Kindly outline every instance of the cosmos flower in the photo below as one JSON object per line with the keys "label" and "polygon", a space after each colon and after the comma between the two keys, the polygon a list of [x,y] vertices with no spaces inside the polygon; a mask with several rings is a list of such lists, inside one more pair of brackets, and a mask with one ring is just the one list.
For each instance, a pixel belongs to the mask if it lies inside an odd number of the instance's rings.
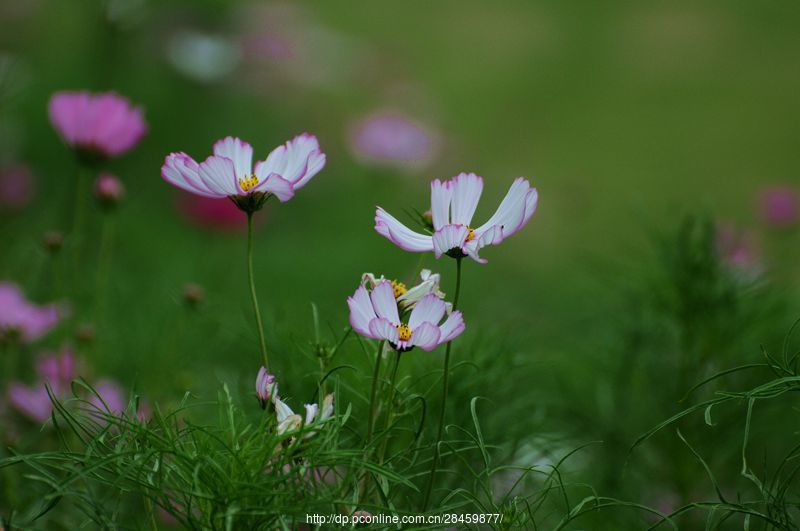
{"label": "cosmos flower", "polygon": [[440,143],[438,135],[422,124],[396,111],[378,111],[358,121],[349,130],[349,146],[354,155],[363,161],[379,165],[403,167],[411,166],[418,167],[427,166],[437,155]]}
{"label": "cosmos flower", "polygon": [[58,323],[60,319],[60,311],[56,305],[38,306],[27,301],[19,288],[14,284],[7,282],[0,282],[0,339],[19,340],[26,343],[36,340],[43,335]]}
{"label": "cosmos flower", "polygon": [[[317,404],[305,404],[305,418],[293,412],[289,406],[275,395],[273,401],[275,407],[278,424],[277,430],[279,434],[289,433],[298,430],[303,427],[311,425],[315,423],[321,423],[332,417],[334,412],[334,398],[333,394],[327,394],[323,400],[322,408]],[[315,432],[311,431],[304,436],[306,438],[313,436]]]}
{"label": "cosmos flower", "polygon": [[9,403],[19,412],[37,422],[41,423],[45,422],[50,418],[52,410],[52,403],[47,387],[49,386],[54,397],[61,398],[68,394],[70,383],[76,376],[75,367],[75,359],[71,351],[64,349],[61,353],[49,355],[40,359],[37,364],[37,373],[40,379],[38,383],[28,386],[18,382],[14,382],[9,385],[8,394]]}
{"label": "cosmos flower", "polygon": [[21,165],[17,165],[0,169],[0,211],[14,211],[22,209],[30,203],[34,195],[34,178],[28,167]]}
{"label": "cosmos flower", "polygon": [[274,375],[268,373],[266,368],[262,366],[259,370],[256,381],[256,393],[262,408],[266,408],[266,405],[271,401],[278,398],[278,386]]}
{"label": "cosmos flower", "polygon": [[434,180],[431,184],[431,211],[434,231],[432,235],[418,233],[408,228],[381,208],[377,208],[375,219],[375,230],[406,251],[415,252],[434,252],[437,259],[444,254],[456,258],[468,256],[480,263],[487,263],[478,254],[482,247],[498,244],[522,228],[536,210],[538,199],[538,192],[522,177],[516,179],[496,211],[486,223],[475,228],[470,225],[484,186],[482,178],[472,173],[462,173],[448,181]]}
{"label": "cosmos flower", "polygon": [[347,298],[350,311],[350,323],[354,330],[362,335],[373,339],[386,340],[398,351],[407,351],[417,346],[426,351],[431,351],[439,345],[451,341],[463,332],[465,325],[460,311],[453,311],[443,323],[439,324],[446,314],[446,303],[434,293],[429,293],[421,298],[411,310],[407,323],[401,321],[398,310],[398,305],[391,282],[384,280],[375,287],[370,294],[364,285],[360,285],[352,297]]}
{"label": "cosmos flower", "polygon": [[[438,273],[434,274],[429,269],[422,269],[420,273],[419,283],[410,288],[407,287],[405,283],[395,280],[390,280],[399,309],[403,311],[410,309],[423,297],[430,293],[436,294],[439,298],[444,299],[445,295],[440,289],[440,276]],[[383,276],[377,277],[371,273],[365,273],[362,277],[362,284],[373,290],[380,283],[386,280]],[[446,302],[447,311],[448,315],[452,309],[452,304]]]}
{"label": "cosmos flower", "polygon": [[791,227],[800,221],[800,193],[796,188],[789,186],[772,186],[762,191],[760,199],[760,214],[763,221],[770,226],[781,228]]}
{"label": "cosmos flower", "polygon": [[214,154],[199,164],[183,152],[173,153],[166,157],[162,170],[162,177],[173,185],[198,195],[214,198],[230,198],[242,211],[251,212],[259,209],[271,195],[275,195],[282,203],[291,199],[296,191],[303,186],[325,166],[326,155],[321,152],[315,136],[304,133],[273,150],[265,160],[252,164],[253,149],[251,145],[237,138],[227,137],[217,142],[213,147]]}
{"label": "cosmos flower", "polygon": [[68,145],[82,153],[102,158],[119,156],[133,148],[147,132],[147,126],[140,108],[132,106],[129,100],[112,92],[93,94],[86,91],[77,92],[59,92],[53,95],[49,103],[49,117],[53,126]]}
{"label": "cosmos flower", "polygon": [[[180,192],[175,204],[178,211],[186,221],[200,228],[224,232],[235,232],[247,230],[247,219],[242,214],[241,210],[232,202],[226,198],[220,199]],[[262,216],[259,220],[264,220]]]}

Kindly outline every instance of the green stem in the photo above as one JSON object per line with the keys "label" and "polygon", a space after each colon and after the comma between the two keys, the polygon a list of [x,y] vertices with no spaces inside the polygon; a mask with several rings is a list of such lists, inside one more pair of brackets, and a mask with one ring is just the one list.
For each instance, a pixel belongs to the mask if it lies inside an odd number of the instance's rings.
{"label": "green stem", "polygon": [[385,342],[382,340],[379,344],[373,374],[370,397],[369,412],[367,436],[366,438],[365,447],[370,445],[374,431],[375,420],[376,400],[378,382],[380,370],[380,366]]}
{"label": "green stem", "polygon": [[[449,369],[452,341],[447,343],[446,348],[443,371],[442,399],[437,436],[434,448],[434,454],[430,473],[423,504],[422,511],[426,511],[429,503],[434,481],[440,458],[439,446],[442,439],[445,421],[446,407],[448,394],[449,376]],[[456,288],[453,300],[453,311],[457,310],[461,284],[462,258],[457,258]]]}
{"label": "green stem", "polygon": [[114,233],[115,229],[115,213],[109,212],[104,215],[101,232],[100,249],[98,259],[97,286],[96,291],[96,313],[95,322],[99,324],[106,312],[106,305],[111,272]]}
{"label": "green stem", "polygon": [[86,191],[89,173],[90,170],[83,165],[79,163],[75,188],[75,196],[74,201],[72,227],[70,236],[73,265],[73,275],[75,279],[75,288],[78,284],[77,280],[80,276],[81,253],[83,242],[83,234],[85,222],[85,215]]}
{"label": "green stem", "polygon": [[[388,409],[384,431],[388,431],[394,418],[394,402],[396,391],[396,381],[401,355],[401,351],[396,351],[396,356],[390,381],[390,386],[389,399],[387,403]],[[388,445],[388,436],[385,436],[383,440],[379,454],[379,463],[382,464],[384,460],[385,453]]]}
{"label": "green stem", "polygon": [[260,310],[256,292],[254,279],[253,256],[253,212],[247,212],[248,228],[248,241],[247,246],[248,274],[249,284],[252,301],[259,337],[259,342],[263,360],[264,367],[269,370],[268,356],[265,337]]}

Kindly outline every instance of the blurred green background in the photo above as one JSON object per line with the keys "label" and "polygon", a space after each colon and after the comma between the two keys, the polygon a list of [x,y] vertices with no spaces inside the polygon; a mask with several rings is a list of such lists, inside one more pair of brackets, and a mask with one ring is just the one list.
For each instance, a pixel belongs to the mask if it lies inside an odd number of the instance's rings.
{"label": "blurred green background", "polygon": [[[525,229],[500,246],[484,250],[488,265],[466,263],[461,305],[468,325],[456,361],[486,344],[509,347],[475,354],[497,373],[496,381],[465,370],[455,383],[465,398],[479,394],[495,399],[492,408],[513,410],[516,422],[488,426],[486,437],[501,442],[509,429],[520,437],[554,434],[576,443],[605,439],[615,458],[595,449],[599,461],[618,464],[635,437],[679,408],[674,399],[708,372],[706,367],[689,366],[683,388],[663,392],[626,357],[628,332],[647,335],[646,345],[660,344],[637,303],[670,282],[670,239],[686,214],[700,213],[752,233],[759,269],[766,272],[754,299],[773,289],[784,297],[754,319],[737,312],[736,341],[720,344],[707,365],[720,369],[760,356],[760,345],[777,348],[797,309],[797,231],[771,229],[758,218],[758,197],[764,186],[798,183],[800,124],[800,4],[792,1],[556,2],[509,1],[498,4],[470,1],[244,3],[214,1],[158,2],[145,0],[4,2],[0,3],[0,51],[3,65],[0,116],[0,164],[27,164],[36,178],[36,196],[26,208],[0,217],[0,278],[18,282],[40,303],[57,297],[54,265],[40,244],[43,232],[67,227],[77,165],[47,121],[47,98],[63,89],[115,90],[143,107],[151,130],[137,149],[108,165],[125,183],[128,198],[118,211],[109,306],[100,319],[92,311],[91,287],[69,326],[92,322],[97,341],[81,348],[94,374],[111,375],[156,401],[177,400],[185,390],[212,395],[221,379],[236,382],[242,394],[250,393],[259,358],[247,291],[243,232],[210,230],[191,224],[175,210],[178,191],[160,179],[160,167],[166,154],[179,150],[203,160],[217,139],[234,134],[252,143],[257,159],[302,130],[316,134],[329,159],[325,170],[287,204],[269,203],[256,236],[257,281],[275,365],[287,394],[308,398],[318,369],[307,344],[313,328],[310,301],[318,305],[323,323],[339,334],[347,322],[346,301],[365,270],[400,278],[412,277],[420,257],[402,251],[373,231],[374,207],[379,204],[405,221],[404,210],[428,208],[429,180],[472,170],[486,179],[476,219],[488,219],[514,178],[523,174],[540,191],[539,209]],[[355,157],[347,137],[354,121],[388,107],[426,125],[440,144],[425,164],[382,166]],[[624,415],[612,428],[602,420],[649,393],[661,396],[662,410]],[[196,311],[186,308],[181,295],[188,281],[204,287],[205,300]],[[426,256],[423,264],[443,274],[445,291],[452,292],[454,263]],[[440,367],[442,352],[409,354],[422,372]],[[682,349],[677,348],[631,349],[661,364]],[[278,40],[272,56],[251,43],[273,37]],[[53,347],[73,333],[68,326],[47,340]],[[359,347],[354,342],[341,356],[356,364]],[[95,208],[91,229],[98,238],[103,215]],[[631,382],[627,397],[613,394]]]}

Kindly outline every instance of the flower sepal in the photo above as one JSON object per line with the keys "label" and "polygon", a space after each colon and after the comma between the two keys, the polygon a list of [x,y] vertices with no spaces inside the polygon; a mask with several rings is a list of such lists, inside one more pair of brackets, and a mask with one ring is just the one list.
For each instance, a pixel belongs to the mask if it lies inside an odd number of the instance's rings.
{"label": "flower sepal", "polygon": [[230,196],[231,201],[241,210],[246,213],[251,214],[260,210],[273,195],[272,193],[256,191],[258,192],[252,192],[246,195],[234,195]]}

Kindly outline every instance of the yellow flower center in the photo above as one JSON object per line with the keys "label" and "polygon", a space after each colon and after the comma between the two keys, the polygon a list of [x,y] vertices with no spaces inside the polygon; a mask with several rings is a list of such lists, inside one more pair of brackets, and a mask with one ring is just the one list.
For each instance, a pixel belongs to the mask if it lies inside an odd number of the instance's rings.
{"label": "yellow flower center", "polygon": [[239,179],[239,184],[241,188],[244,192],[247,192],[253,188],[258,185],[259,181],[257,176],[255,174],[251,174],[249,177],[245,178]]}
{"label": "yellow flower center", "polygon": [[405,284],[396,280],[392,280],[391,282],[393,290],[394,296],[396,298],[398,298],[405,294],[408,290]]}
{"label": "yellow flower center", "polygon": [[468,234],[465,241],[466,242],[473,240],[475,237],[474,229],[470,228],[472,227],[467,227],[468,229]]}
{"label": "yellow flower center", "polygon": [[406,324],[400,324],[396,325],[399,335],[399,341],[407,341],[411,338],[412,332],[411,328]]}

